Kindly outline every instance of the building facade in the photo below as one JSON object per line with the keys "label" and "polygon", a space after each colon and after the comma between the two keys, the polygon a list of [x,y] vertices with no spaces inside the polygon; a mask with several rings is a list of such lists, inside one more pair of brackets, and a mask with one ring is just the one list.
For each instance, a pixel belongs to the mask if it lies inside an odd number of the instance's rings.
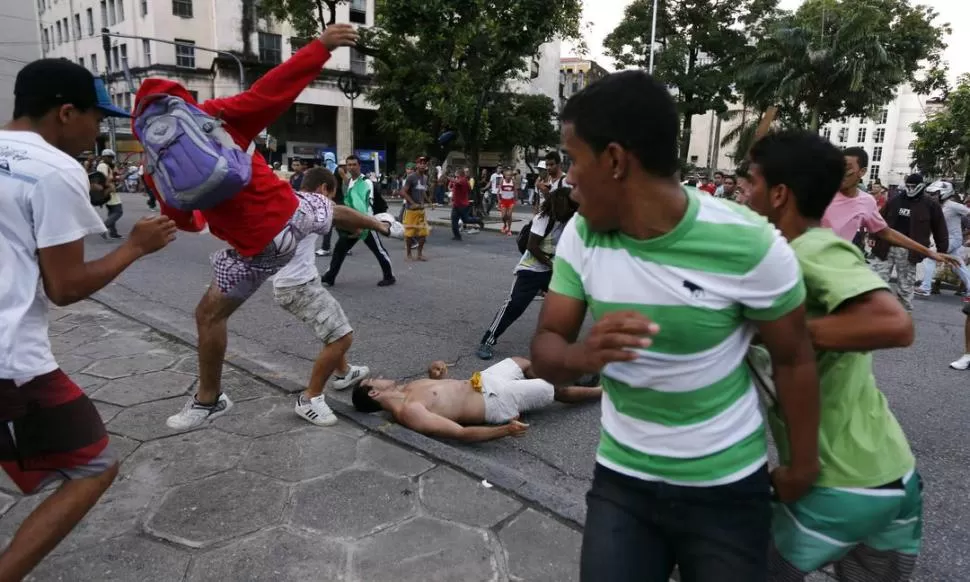
{"label": "building facade", "polygon": [[563,104],[573,95],[592,83],[610,74],[604,67],[592,60],[569,57],[561,59],[560,68],[560,89],[559,101]]}
{"label": "building facade", "polygon": [[41,48],[39,30],[37,19],[37,9],[31,0],[4,3],[3,14],[0,18],[0,55],[0,123],[4,123],[12,117],[14,102],[14,84],[17,73],[25,64],[41,57]]}
{"label": "building facade", "polygon": [[[297,37],[289,25],[256,18],[252,0],[245,2],[249,14],[244,14],[244,0],[34,0],[40,23],[40,39],[43,56],[68,58],[107,78],[110,91],[117,104],[131,109],[133,94],[143,79],[152,76],[165,77],[182,83],[199,101],[236,94],[270,68],[288,58],[308,41]],[[366,57],[352,49],[340,49],[332,56],[321,76],[302,92],[295,104],[257,143],[269,159],[287,164],[293,158],[321,159],[326,152],[334,152],[340,159],[354,152],[367,154],[368,166],[373,166],[375,154],[382,165],[386,162],[388,145],[375,127],[375,107],[363,95],[352,104],[338,87],[339,74],[349,70],[365,76],[370,70]],[[336,21],[372,26],[374,21],[374,0],[354,0],[337,5]],[[139,148],[124,123],[115,128],[119,153],[137,154]],[[111,38],[107,54],[102,45],[101,29],[135,38]],[[242,61],[245,72],[241,80],[234,56]]]}

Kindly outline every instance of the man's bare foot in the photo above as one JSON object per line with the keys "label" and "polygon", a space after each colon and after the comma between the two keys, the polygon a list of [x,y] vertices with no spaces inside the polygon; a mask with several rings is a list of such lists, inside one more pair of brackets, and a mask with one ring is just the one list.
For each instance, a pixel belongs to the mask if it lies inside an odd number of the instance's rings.
{"label": "man's bare foot", "polygon": [[416,260],[422,262],[427,262],[428,260],[428,258],[422,255],[423,256],[418,256]]}

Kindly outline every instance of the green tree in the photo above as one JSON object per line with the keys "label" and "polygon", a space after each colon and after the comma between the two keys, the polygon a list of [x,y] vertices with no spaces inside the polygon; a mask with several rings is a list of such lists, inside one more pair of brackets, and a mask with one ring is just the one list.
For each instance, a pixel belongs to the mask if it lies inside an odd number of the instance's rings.
{"label": "green tree", "polygon": [[555,104],[548,96],[505,93],[497,96],[487,112],[490,123],[489,138],[485,146],[486,150],[503,152],[509,159],[515,149],[520,148],[523,152],[526,164],[533,169],[541,150],[556,147],[560,140],[554,121],[556,114]]}
{"label": "green tree", "polygon": [[945,47],[943,37],[950,32],[948,25],[936,26],[932,22],[938,15],[927,6],[913,6],[906,0],[808,0],[793,14],[783,15],[766,28],[737,77],[737,85],[747,102],[761,108],[774,104],[780,105],[782,115],[790,124],[806,126],[814,130],[831,120],[855,116],[868,116],[893,100],[896,87],[909,81],[918,92],[925,93],[942,88],[941,52]]}
{"label": "green tree", "polygon": [[913,149],[913,167],[925,174],[937,177],[953,177],[962,171],[964,187],[970,187],[970,75],[962,75],[958,81],[955,90],[947,91],[943,109],[933,114],[925,121],[913,124],[912,128],[916,136],[911,145]]}
{"label": "green tree", "polygon": [[[672,89],[682,120],[680,154],[682,165],[687,161],[692,116],[713,110],[720,114],[725,112],[734,98],[733,82],[737,64],[748,49],[746,45],[746,30],[757,28],[776,8],[778,0],[660,0],[657,17],[657,49],[655,57],[655,76]],[[653,0],[634,0],[625,10],[624,20],[603,41],[608,54],[615,59],[618,68],[636,67],[645,68],[649,67],[653,10]]]}

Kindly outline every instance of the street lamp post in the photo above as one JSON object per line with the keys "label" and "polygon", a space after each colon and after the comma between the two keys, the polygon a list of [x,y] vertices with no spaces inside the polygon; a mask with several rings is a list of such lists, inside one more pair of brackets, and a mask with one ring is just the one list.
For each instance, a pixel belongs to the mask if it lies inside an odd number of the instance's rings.
{"label": "street lamp post", "polygon": [[352,71],[344,71],[338,79],[338,87],[350,101],[350,135],[351,153],[354,153],[354,112],[355,100],[360,97],[362,90],[361,84],[357,75]]}
{"label": "street lamp post", "polygon": [[654,71],[657,24],[658,0],[653,0],[652,26],[651,33],[651,43],[649,61],[649,73],[652,75]]}

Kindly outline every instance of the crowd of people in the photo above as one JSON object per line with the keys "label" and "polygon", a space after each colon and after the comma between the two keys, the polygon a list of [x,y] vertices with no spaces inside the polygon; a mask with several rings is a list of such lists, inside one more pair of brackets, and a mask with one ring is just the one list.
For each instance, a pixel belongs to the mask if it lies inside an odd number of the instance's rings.
{"label": "crowd of people", "polygon": [[[872,352],[913,343],[913,266],[926,258],[962,271],[963,233],[952,185],[925,185],[921,176],[911,176],[904,191],[882,204],[859,187],[868,163],[863,151],[841,150],[814,133],[786,130],[761,137],[739,169],[712,189],[686,187],[679,178],[677,107],[665,86],[641,70],[612,74],[574,95],[561,112],[563,148],[572,162],[566,174],[558,153],[549,154],[532,186],[507,169],[487,177],[488,198],[503,211],[503,230],[511,235],[510,208],[518,201],[535,207],[510,294],[479,342],[478,357],[493,359],[493,345],[536,296],[548,290],[527,358],[509,357],[467,379],[450,379],[444,362],[431,363],[427,378],[407,383],[370,378],[370,369],[346,361],[354,332],[348,317],[329,290],[352,247],[361,239],[381,264],[384,288],[396,282],[381,236],[403,237],[406,260],[424,261],[428,229],[426,207],[447,188],[452,192],[453,236],[460,239],[459,223],[476,224],[469,200],[472,183],[464,168],[445,184],[428,175],[428,159],[419,157],[400,187],[404,200],[401,222],[381,211],[378,195],[352,155],[337,172],[325,167],[301,168],[283,179],[250,144],[293,103],[337,49],[357,43],[355,28],[337,23],[238,96],[198,102],[175,80],[147,79],[136,94],[136,111],[148,111],[156,99],[171,99],[220,123],[226,138],[204,151],[245,163],[230,170],[246,177],[225,201],[193,206],[172,192],[169,176],[147,171],[143,178],[161,213],[138,221],[112,252],[95,261],[84,258],[85,235],[117,234],[110,195],[110,157],[103,152],[90,180],[76,158],[96,138],[103,116],[127,117],[88,70],[65,60],[45,59],[26,65],[16,78],[14,119],[0,134],[0,269],[6,282],[0,307],[0,465],[25,494],[56,481],[65,482],[26,518],[0,557],[0,580],[22,580],[86,514],[115,478],[119,465],[95,406],[56,364],[47,333],[49,302],[67,306],[102,288],[137,260],[170,244],[178,231],[208,231],[228,246],[212,255],[212,281],[196,308],[199,373],[198,389],[165,424],[176,430],[196,429],[229,412],[234,403],[221,387],[229,318],[271,277],[275,303],[308,326],[322,344],[306,389],[294,399],[295,414],[317,426],[331,426],[337,419],[326,402],[325,387],[353,389],[352,402],[362,412],[386,411],[401,424],[432,436],[473,442],[524,434],[521,414],[555,402],[601,402],[601,429],[581,554],[581,580],[666,582],[676,566],[685,582],[798,580],[830,564],[839,580],[908,580],[921,546],[923,485],[909,443],[874,378]],[[326,274],[316,268],[317,239],[337,229],[339,236]],[[138,132],[149,155],[162,158],[177,150]],[[94,184],[108,195],[108,223],[94,211]],[[773,433],[781,465],[769,469],[765,428]],[[970,307],[966,303],[968,352],[954,368],[970,365]],[[595,322],[587,334],[580,333],[587,312]]]}

